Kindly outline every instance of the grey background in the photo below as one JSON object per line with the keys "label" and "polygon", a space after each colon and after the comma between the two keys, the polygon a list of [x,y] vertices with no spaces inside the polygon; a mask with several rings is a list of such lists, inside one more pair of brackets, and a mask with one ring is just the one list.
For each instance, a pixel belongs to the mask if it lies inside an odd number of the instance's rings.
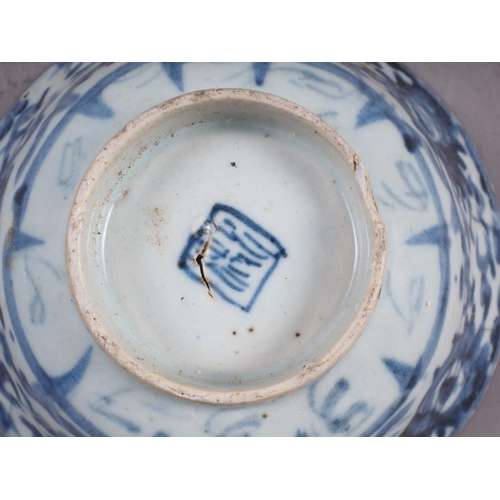
{"label": "grey background", "polygon": [[[460,121],[478,148],[492,180],[497,197],[500,189],[500,63],[406,63],[409,68],[426,82],[442,99]],[[32,82],[49,67],[52,63],[0,63],[0,120]],[[500,436],[500,364],[492,379],[486,394],[477,411],[462,431],[460,436]]]}

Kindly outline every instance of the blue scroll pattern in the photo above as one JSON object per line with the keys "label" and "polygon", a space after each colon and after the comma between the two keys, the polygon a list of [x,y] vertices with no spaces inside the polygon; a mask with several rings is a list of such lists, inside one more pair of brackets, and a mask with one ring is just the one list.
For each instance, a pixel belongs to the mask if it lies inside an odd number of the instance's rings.
{"label": "blue scroll pattern", "polygon": [[[4,199],[9,179],[13,176],[18,186],[12,202],[12,223],[3,247],[2,270],[7,309],[2,312],[0,337],[2,348],[0,360],[0,394],[4,397],[0,401],[0,412],[2,419],[1,433],[24,435],[83,435],[90,433],[97,435],[103,434],[83,418],[76,418],[88,426],[84,431],[73,417],[76,413],[69,403],[67,397],[83,378],[91,357],[92,347],[87,350],[73,368],[66,373],[56,377],[50,376],[39,364],[25,335],[18,313],[12,286],[11,269],[13,254],[37,245],[44,245],[43,241],[20,230],[26,209],[29,190],[37,173],[37,169],[57,136],[61,118],[68,114],[69,108],[101,118],[111,115],[111,110],[101,103],[99,93],[93,95],[92,104],[84,110],[78,110],[79,95],[74,90],[91,77],[101,65],[90,64],[56,68],[56,72],[63,72],[68,83],[62,90],[45,89],[35,102],[29,94],[20,99],[0,124],[0,141],[2,138],[0,153],[0,202],[5,206]],[[32,323],[43,323],[45,319],[45,307],[44,300],[32,275],[26,257],[25,262],[27,280],[34,286],[30,306],[30,315]],[[51,129],[52,141],[44,136]],[[3,211],[2,215],[4,224],[8,215]],[[62,182],[68,182],[67,176],[63,175]],[[18,358],[23,359],[23,363],[13,361]],[[25,364],[27,373],[22,368]]]}
{"label": "blue scroll pattern", "polygon": [[[435,370],[431,386],[419,406],[415,415],[406,426],[401,435],[452,435],[459,431],[479,402],[498,359],[499,318],[491,325],[487,324],[492,297],[499,301],[498,289],[492,290],[490,283],[496,276],[495,266],[500,263],[500,245],[498,221],[496,215],[492,218],[488,214],[498,214],[498,209],[495,196],[488,182],[485,169],[474,147],[458,122],[430,92],[420,82],[401,66],[393,65],[388,68],[381,66],[355,69],[383,84],[390,94],[396,97],[410,117],[414,130],[401,127],[407,149],[417,157],[424,151],[432,158],[434,168],[452,197],[451,213],[447,217],[451,222],[449,229],[455,238],[460,240],[464,262],[461,266],[459,288],[449,287],[449,293],[458,292],[461,302],[464,317],[461,330],[456,332],[452,344],[452,349],[443,365]],[[387,415],[385,424],[371,429],[374,434],[389,430],[388,422],[395,426],[404,416],[401,411],[411,396],[407,393],[402,395],[400,403],[391,409],[392,416]],[[474,181],[466,162],[467,157],[478,169],[481,190]],[[391,112],[380,114],[379,119],[390,119],[397,123]],[[446,239],[435,233],[439,244],[445,243]],[[460,380],[459,373],[468,374]],[[481,291],[477,300],[476,289]],[[475,221],[474,225],[469,224],[471,219]]]}

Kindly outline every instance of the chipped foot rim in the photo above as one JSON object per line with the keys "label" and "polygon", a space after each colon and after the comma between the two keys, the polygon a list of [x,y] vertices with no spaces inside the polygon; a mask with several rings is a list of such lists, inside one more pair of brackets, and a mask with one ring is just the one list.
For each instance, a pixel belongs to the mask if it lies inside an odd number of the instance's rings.
{"label": "chipped foot rim", "polygon": [[157,105],[132,120],[107,143],[88,168],[74,200],[67,231],[67,266],[73,297],[86,326],[102,349],[127,372],[160,391],[188,400],[212,404],[236,405],[274,399],[310,383],[333,367],[357,341],[376,306],[383,282],[386,254],[386,233],[371,192],[369,175],[357,154],[330,126],[308,110],[274,95],[242,89],[215,89],[185,94]]}

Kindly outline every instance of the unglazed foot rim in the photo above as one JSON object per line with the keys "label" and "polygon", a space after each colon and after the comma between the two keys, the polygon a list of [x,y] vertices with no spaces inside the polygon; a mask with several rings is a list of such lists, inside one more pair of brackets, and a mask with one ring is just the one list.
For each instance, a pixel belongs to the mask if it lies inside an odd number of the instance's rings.
{"label": "unglazed foot rim", "polygon": [[[377,304],[383,282],[386,254],[386,237],[384,225],[379,215],[371,190],[368,172],[355,152],[332,128],[311,112],[291,102],[270,94],[242,89],[214,89],[185,94],[155,106],[131,121],[108,142],[91,164],[80,185],[70,215],[67,234],[67,267],[71,289],[78,309],[89,331],[103,350],[117,363],[136,378],[163,392],[188,400],[210,404],[237,405],[269,400],[279,397],[308,384],[329,370],[350,350],[363,331]],[[254,388],[227,390],[207,389],[180,381],[152,368],[130,354],[126,347],[117,341],[113,331],[106,327],[97,312],[86,284],[83,260],[86,244],[82,239],[85,229],[85,215],[88,210],[91,197],[114,159],[128,145],[133,144],[142,133],[177,113],[204,105],[218,104],[255,105],[274,111],[279,115],[295,120],[317,133],[339,152],[352,171],[369,219],[373,233],[370,272],[364,295],[351,322],[339,337],[324,354],[313,362],[307,363],[295,373],[283,380]]]}

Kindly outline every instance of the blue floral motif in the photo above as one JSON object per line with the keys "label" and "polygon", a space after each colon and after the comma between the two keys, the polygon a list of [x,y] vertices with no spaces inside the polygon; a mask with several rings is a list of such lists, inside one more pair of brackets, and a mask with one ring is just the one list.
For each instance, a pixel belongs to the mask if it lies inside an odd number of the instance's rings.
{"label": "blue floral motif", "polygon": [[[491,291],[489,283],[489,276],[495,277],[495,266],[499,264],[500,241],[498,237],[498,220],[493,224],[482,217],[486,207],[498,214],[498,209],[493,191],[486,179],[485,169],[475,149],[456,120],[420,82],[401,66],[392,65],[395,81],[381,68],[365,68],[361,71],[381,82],[390,93],[395,96],[411,117],[416,131],[422,133],[431,143],[432,150],[413,133],[405,138],[408,150],[416,154],[419,149],[426,149],[432,159],[437,156],[434,164],[435,170],[447,187],[455,203],[451,207],[451,231],[461,240],[464,262],[460,274],[460,293],[463,305],[463,329],[455,334],[452,350],[444,364],[434,372],[434,381],[415,414],[402,435],[448,435],[458,432],[479,402],[498,358],[499,319],[488,332],[485,323],[489,311]],[[426,241],[447,245],[448,239],[445,228],[440,232],[435,228],[425,234]],[[465,154],[471,156],[478,169],[482,192],[472,180],[464,158]],[[480,288],[481,292],[480,305],[476,303],[474,292],[478,285],[473,274],[472,260],[479,268],[481,279]],[[470,224],[470,214],[474,214],[474,218],[481,228],[476,237],[484,240],[476,243]],[[455,387],[457,380],[456,372],[460,369],[467,374],[467,381],[460,388]],[[424,242],[424,234],[418,239],[414,238],[411,244]],[[400,408],[406,400],[406,396],[401,398]],[[485,254],[480,253],[481,246],[487,250]],[[385,113],[384,117],[390,119],[391,113]],[[444,404],[448,408],[443,412]]]}

